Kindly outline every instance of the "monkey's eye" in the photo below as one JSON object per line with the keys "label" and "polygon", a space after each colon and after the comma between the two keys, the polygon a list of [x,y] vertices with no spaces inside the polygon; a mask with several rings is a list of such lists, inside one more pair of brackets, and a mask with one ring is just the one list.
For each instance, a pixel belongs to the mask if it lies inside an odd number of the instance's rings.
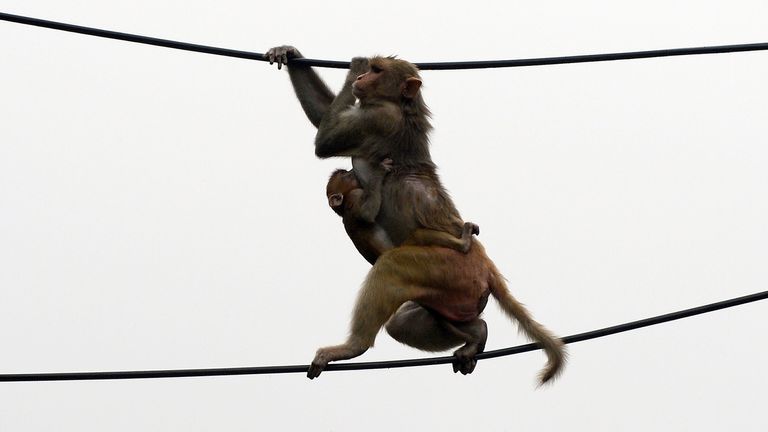
{"label": "monkey's eye", "polygon": [[381,73],[383,71],[382,68],[376,65],[371,65],[371,71],[374,73]]}

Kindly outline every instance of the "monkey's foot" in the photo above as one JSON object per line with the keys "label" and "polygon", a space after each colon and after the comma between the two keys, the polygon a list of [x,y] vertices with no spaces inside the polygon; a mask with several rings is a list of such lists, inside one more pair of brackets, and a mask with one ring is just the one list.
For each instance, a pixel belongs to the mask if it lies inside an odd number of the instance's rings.
{"label": "monkey's foot", "polygon": [[311,379],[317,378],[331,361],[345,360],[359,356],[367,350],[370,345],[363,344],[353,341],[339,345],[326,347],[318,349],[317,353],[308,370],[307,377]]}
{"label": "monkey's foot", "polygon": [[465,345],[454,352],[453,368],[455,373],[460,372],[464,375],[472,373],[477,365],[477,360],[476,356],[484,351],[488,334],[486,321],[478,318],[477,320],[464,326],[462,330],[470,335],[471,338]]}
{"label": "monkey's foot", "polygon": [[472,373],[477,365],[476,355],[480,352],[478,344],[468,344],[454,352],[454,359],[452,363],[454,372],[460,372],[464,375]]}
{"label": "monkey's foot", "polygon": [[468,253],[472,246],[472,242],[471,235],[479,235],[479,226],[471,222],[465,222],[463,226],[461,241],[462,242],[460,245],[459,250],[464,253]]}
{"label": "monkey's foot", "polygon": [[325,368],[329,362],[322,349],[319,349],[317,353],[308,370],[307,375],[308,379],[313,379],[319,376]]}

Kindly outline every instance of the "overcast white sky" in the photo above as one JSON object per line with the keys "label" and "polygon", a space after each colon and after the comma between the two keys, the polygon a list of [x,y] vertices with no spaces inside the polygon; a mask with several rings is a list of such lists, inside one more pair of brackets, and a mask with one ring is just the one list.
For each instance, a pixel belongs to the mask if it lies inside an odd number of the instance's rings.
{"label": "overcast white sky", "polygon": [[[262,63],[152,47],[0,22],[0,126],[0,373],[256,366],[309,363],[317,347],[342,341],[357,289],[369,267],[346,238],[340,219],[327,208],[323,187],[332,168],[349,167],[348,160],[317,161],[312,150],[314,131],[296,102],[286,73]],[[518,297],[553,331],[565,335],[764,290],[768,282],[768,87],[768,52],[515,69],[424,72],[424,95],[434,114],[433,157],[464,218],[481,225],[481,239]],[[361,372],[327,372],[314,381],[295,375],[157,380],[0,384],[1,431],[219,431],[288,430],[347,431],[438,430],[529,431],[766,430],[767,303],[759,303],[570,346],[571,360],[562,378],[549,388],[536,390],[533,378],[545,359],[539,352],[481,362],[473,376],[454,375],[449,366]],[[356,55],[395,54],[413,61],[504,59],[768,41],[766,1],[693,1],[463,2],[173,1],[0,0],[0,11],[170,39],[262,52],[274,45],[292,43],[311,57],[345,61]],[[495,306],[488,306],[489,350],[526,342]],[[362,361],[407,358],[426,355],[381,336]],[[322,70],[331,87],[338,89],[345,71]]]}

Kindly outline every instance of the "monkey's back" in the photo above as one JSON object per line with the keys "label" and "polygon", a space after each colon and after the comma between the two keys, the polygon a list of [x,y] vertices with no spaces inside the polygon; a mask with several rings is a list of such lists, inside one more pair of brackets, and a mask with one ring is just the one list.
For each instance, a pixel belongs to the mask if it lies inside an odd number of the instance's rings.
{"label": "monkey's back", "polygon": [[415,301],[449,320],[461,322],[470,321],[478,317],[483,310],[489,296],[494,276],[495,267],[488,257],[479,241],[473,238],[473,244],[469,252],[465,254],[449,248],[434,246],[401,246],[386,252],[380,257],[378,265],[385,264],[394,266],[404,283],[420,286],[422,293]]}

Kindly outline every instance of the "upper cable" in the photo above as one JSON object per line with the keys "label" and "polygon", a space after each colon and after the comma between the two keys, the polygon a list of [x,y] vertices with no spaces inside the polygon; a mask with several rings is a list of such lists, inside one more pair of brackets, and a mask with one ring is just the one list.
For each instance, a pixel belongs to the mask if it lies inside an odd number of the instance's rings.
{"label": "upper cable", "polygon": [[[757,51],[768,50],[768,43],[741,44],[668,49],[615,53],[581,55],[522,59],[448,62],[418,62],[414,63],[420,70],[448,70],[517,67],[610,61],[662,57]],[[82,34],[176,49],[252,60],[267,61],[261,53],[221,48],[125,33],[58,22],[0,12],[0,20]],[[328,68],[348,69],[351,62],[303,58],[301,59],[292,59],[290,63]]]}

